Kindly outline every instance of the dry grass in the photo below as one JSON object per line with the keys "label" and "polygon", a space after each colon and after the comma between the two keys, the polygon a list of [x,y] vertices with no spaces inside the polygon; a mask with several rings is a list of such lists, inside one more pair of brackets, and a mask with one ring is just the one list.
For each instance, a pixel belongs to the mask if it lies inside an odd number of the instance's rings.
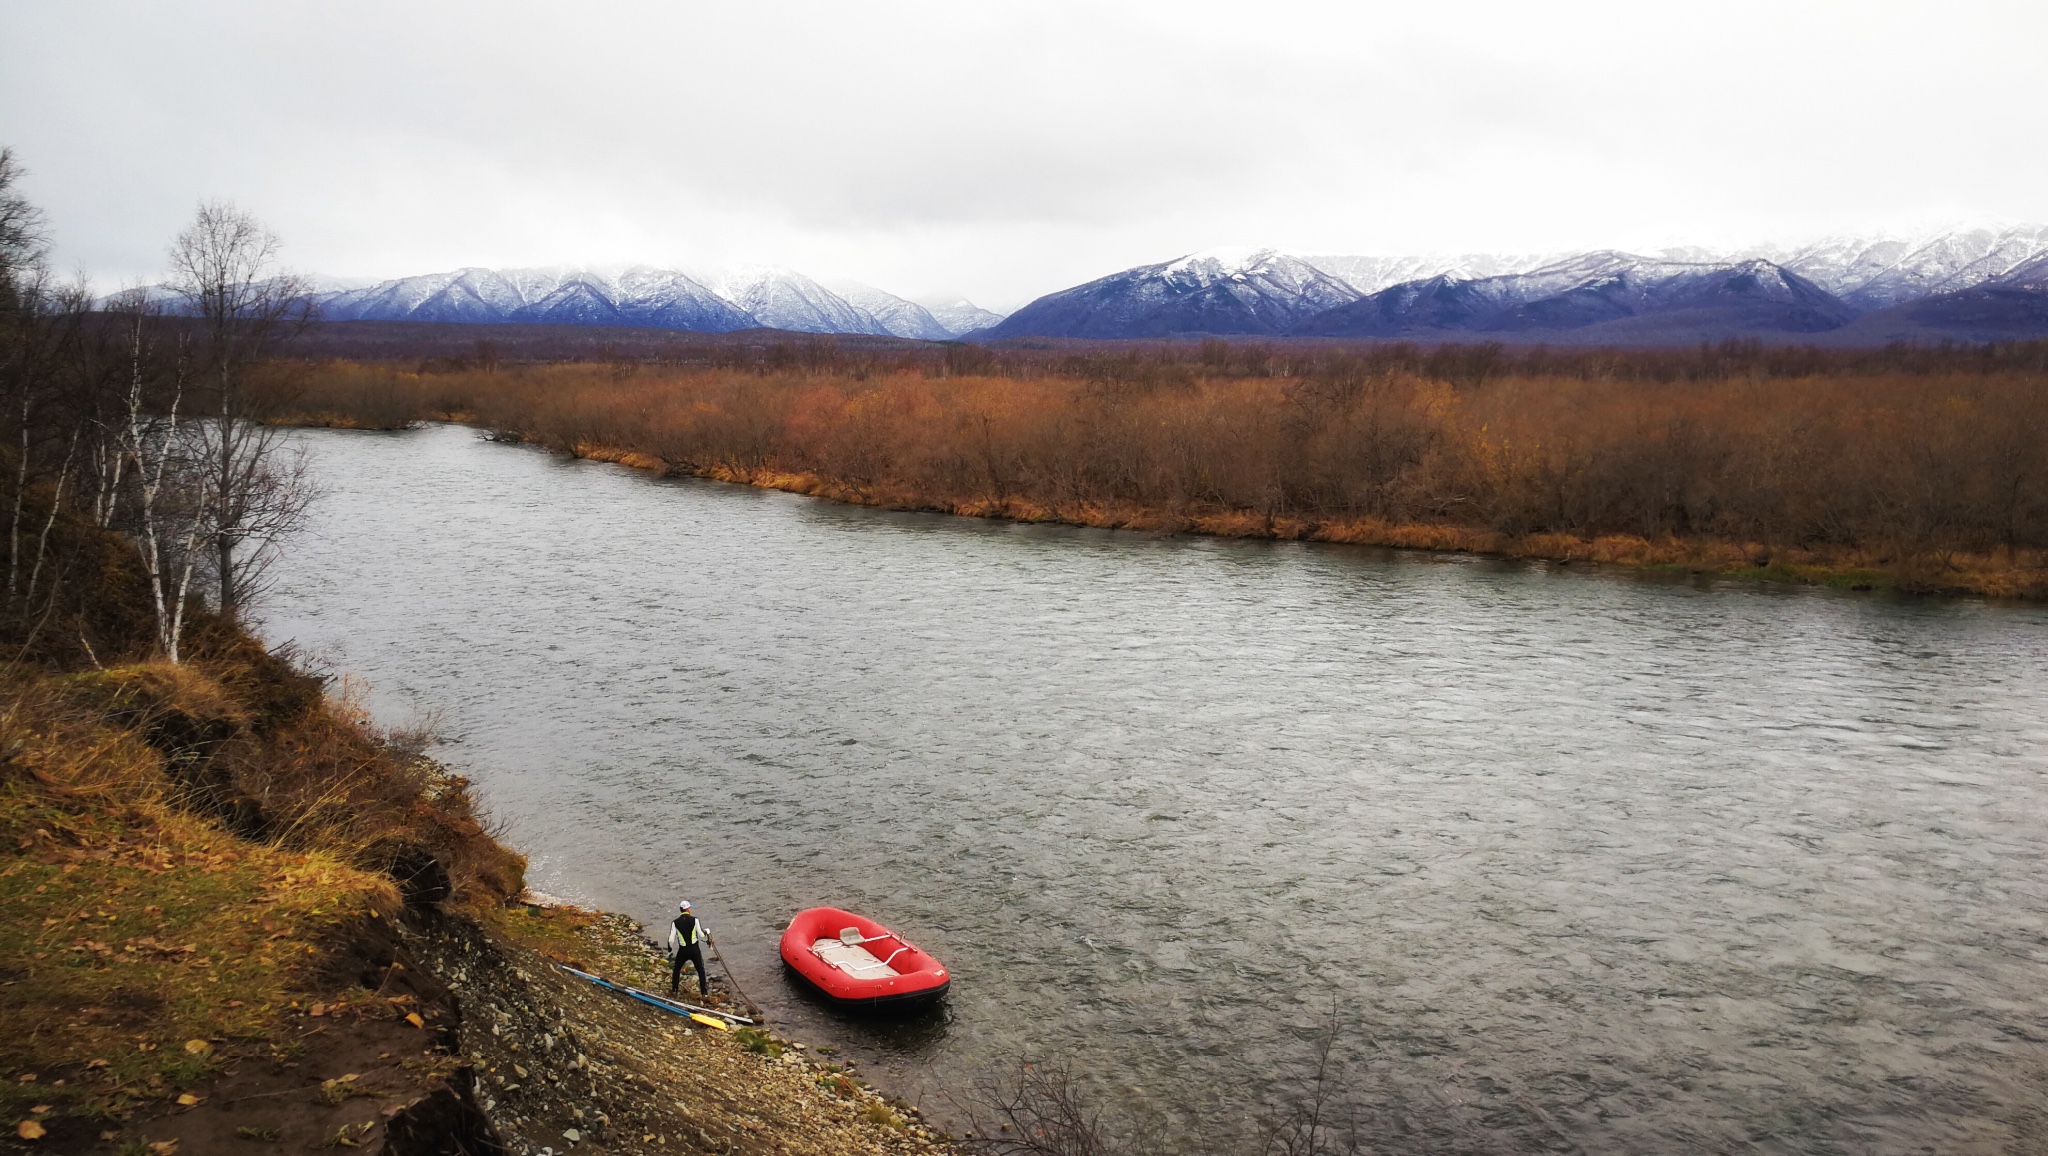
{"label": "dry grass", "polygon": [[67,680],[71,693],[164,751],[166,771],[186,804],[218,818],[242,835],[280,847],[318,849],[369,869],[388,868],[399,853],[422,850],[448,869],[456,899],[488,907],[521,890],[524,862],[494,840],[470,795],[468,782],[418,754],[413,745],[378,730],[347,683],[338,697],[325,696],[320,685],[249,642],[237,641],[189,664],[146,662],[81,673]]}
{"label": "dry grass", "polygon": [[[429,855],[446,869],[457,903],[491,909],[520,889],[523,860],[498,845],[475,816],[465,783],[386,739],[353,703],[336,699],[243,636],[223,633],[191,664],[135,663],[69,675],[17,670],[0,691],[0,1023],[0,1109],[21,1118],[118,1117],[140,1102],[174,1097],[232,1058],[292,1047],[287,1019],[340,1012],[351,997],[313,994],[350,987],[360,944],[382,939],[403,902],[389,869],[403,854]],[[402,1014],[370,993],[353,1013],[388,1018]]]}
{"label": "dry grass", "polygon": [[400,899],[389,878],[350,865],[329,851],[249,844],[181,807],[163,759],[134,729],[113,725],[59,681],[31,679],[14,683],[0,700],[0,748],[10,752],[0,793],[0,1016],[11,1028],[0,1036],[0,1110],[24,1119],[36,1105],[52,1105],[52,1116],[117,1114],[136,1102],[173,1096],[233,1055],[268,1051],[275,1025],[318,980],[327,944],[361,921],[392,918]]}

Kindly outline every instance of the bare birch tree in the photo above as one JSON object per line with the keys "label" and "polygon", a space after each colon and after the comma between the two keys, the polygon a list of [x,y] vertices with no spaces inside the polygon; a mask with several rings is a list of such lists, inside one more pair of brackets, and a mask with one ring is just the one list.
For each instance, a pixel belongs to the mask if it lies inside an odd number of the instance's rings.
{"label": "bare birch tree", "polygon": [[101,483],[115,491],[102,499],[106,512],[100,525],[118,524],[133,538],[150,590],[159,652],[172,662],[180,661],[185,615],[217,521],[216,475],[206,451],[203,427],[186,413],[190,368],[186,341],[169,339],[161,325],[160,309],[141,290],[117,295],[106,304],[107,333],[118,336],[122,386],[120,403],[109,421],[115,460]]}
{"label": "bare birch tree", "polygon": [[22,542],[29,478],[35,457],[38,405],[46,400],[52,348],[51,327],[44,323],[51,290],[43,215],[16,187],[24,172],[11,149],[0,149],[0,330],[0,390],[4,390],[8,419],[16,425],[11,448],[15,457],[8,531],[6,593],[10,608],[21,594]]}
{"label": "bare birch tree", "polygon": [[211,524],[207,534],[219,611],[234,618],[255,587],[281,539],[301,526],[311,493],[303,459],[291,452],[281,431],[264,423],[265,401],[251,379],[251,370],[281,340],[297,330],[308,317],[304,281],[277,267],[278,238],[248,213],[225,201],[202,202],[192,223],[176,238],[171,251],[174,289],[200,323],[194,383],[199,392],[198,449],[210,475],[206,486]]}

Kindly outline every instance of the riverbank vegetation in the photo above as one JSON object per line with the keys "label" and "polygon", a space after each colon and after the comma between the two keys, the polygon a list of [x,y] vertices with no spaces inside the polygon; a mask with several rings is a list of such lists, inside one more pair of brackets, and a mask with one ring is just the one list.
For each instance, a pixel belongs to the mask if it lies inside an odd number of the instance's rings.
{"label": "riverbank vegetation", "polygon": [[781,347],[720,346],[713,364],[669,365],[626,361],[520,365],[457,357],[412,364],[328,362],[295,365],[290,421],[393,429],[414,420],[461,420],[570,454],[895,508],[1147,530],[1300,539],[1668,567],[1778,579],[2033,598],[2048,596],[2048,345],[1830,352],[1735,344],[1681,351],[1512,351],[1488,347],[1245,346],[1214,342],[1145,348],[1006,350],[953,346],[912,354],[840,354],[828,341]]}

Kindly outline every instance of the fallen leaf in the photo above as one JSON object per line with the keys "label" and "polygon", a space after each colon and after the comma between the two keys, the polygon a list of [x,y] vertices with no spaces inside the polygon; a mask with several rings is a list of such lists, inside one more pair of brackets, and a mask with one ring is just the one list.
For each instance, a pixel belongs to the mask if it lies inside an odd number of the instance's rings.
{"label": "fallen leaf", "polygon": [[202,1102],[202,1098],[188,1093],[179,1095],[176,1102],[181,1106],[189,1107],[194,1106]]}
{"label": "fallen leaf", "polygon": [[41,1139],[47,1133],[41,1123],[33,1120],[24,1120],[17,1125],[17,1134],[19,1138],[27,1140]]}
{"label": "fallen leaf", "polygon": [[23,1083],[31,1083],[37,1080],[37,1074],[32,1072],[23,1074],[18,1077],[18,1082]]}
{"label": "fallen leaf", "polygon": [[110,1063],[107,1059],[96,1058],[87,1062],[85,1066],[87,1070],[99,1069],[108,1067]]}
{"label": "fallen leaf", "polygon": [[178,1139],[155,1142],[148,1144],[148,1151],[154,1156],[174,1156],[178,1147]]}
{"label": "fallen leaf", "polygon": [[191,1054],[203,1056],[212,1050],[212,1045],[204,1039],[190,1039],[184,1043],[184,1050]]}
{"label": "fallen leaf", "polygon": [[323,1003],[313,1003],[308,1010],[308,1015],[312,1017],[324,1017],[327,1013],[327,1006]]}
{"label": "fallen leaf", "polygon": [[407,1022],[418,1028],[424,1028],[424,1020],[417,1012],[409,1014],[405,1017]]}
{"label": "fallen leaf", "polygon": [[31,1108],[32,1113],[39,1115],[51,1111],[54,1106],[50,1104],[41,1104]]}

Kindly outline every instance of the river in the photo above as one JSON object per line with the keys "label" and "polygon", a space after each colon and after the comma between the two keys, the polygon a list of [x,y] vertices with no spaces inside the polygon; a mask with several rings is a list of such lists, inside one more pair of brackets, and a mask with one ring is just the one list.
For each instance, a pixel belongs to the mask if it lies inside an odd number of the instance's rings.
{"label": "river", "polygon": [[[436,754],[473,777],[545,891],[654,922],[691,897],[749,991],[793,1038],[849,1049],[878,1083],[946,1115],[975,1079],[1028,1055],[1061,1057],[1113,1117],[1162,1127],[1177,1146],[1233,1129],[1300,1086],[1327,1023],[1343,1102],[1378,1152],[2004,1152],[2048,1129],[2048,610],[1318,545],[1179,538],[880,511],[579,461],[436,427],[399,434],[303,434],[325,496],[277,569],[263,629],[368,682],[380,719],[434,710],[451,741]],[[945,960],[956,979],[944,1012],[890,1030],[841,1020],[801,999],[775,961],[777,932],[793,910],[823,902],[869,912]]]}

